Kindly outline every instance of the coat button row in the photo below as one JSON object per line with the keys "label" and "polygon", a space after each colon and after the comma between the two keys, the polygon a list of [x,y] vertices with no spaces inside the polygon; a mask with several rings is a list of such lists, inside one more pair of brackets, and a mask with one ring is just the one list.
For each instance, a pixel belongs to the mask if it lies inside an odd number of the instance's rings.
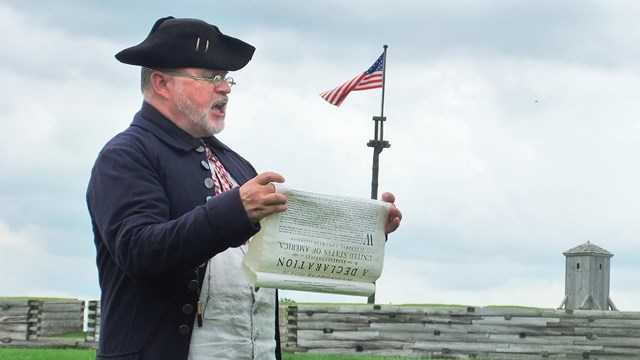
{"label": "coat button row", "polygon": [[182,335],[187,335],[189,334],[191,329],[190,328],[188,325],[183,325],[185,324],[178,326],[178,333]]}

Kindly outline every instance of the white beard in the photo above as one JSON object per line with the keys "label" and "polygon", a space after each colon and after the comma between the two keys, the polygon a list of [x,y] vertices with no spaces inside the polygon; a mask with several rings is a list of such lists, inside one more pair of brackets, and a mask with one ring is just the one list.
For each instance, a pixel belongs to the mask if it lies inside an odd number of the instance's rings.
{"label": "white beard", "polygon": [[213,103],[208,107],[200,109],[188,98],[184,94],[180,83],[178,90],[178,97],[175,99],[179,110],[183,112],[187,118],[191,120],[195,124],[202,130],[213,136],[219,133],[224,129],[225,123],[224,118],[214,121],[211,120],[209,113]]}

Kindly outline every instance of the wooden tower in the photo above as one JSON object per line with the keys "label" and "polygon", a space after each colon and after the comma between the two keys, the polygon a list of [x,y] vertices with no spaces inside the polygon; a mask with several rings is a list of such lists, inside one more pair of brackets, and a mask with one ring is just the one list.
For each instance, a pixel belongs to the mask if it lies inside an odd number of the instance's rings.
{"label": "wooden tower", "polygon": [[587,242],[564,252],[566,259],[565,284],[565,296],[559,308],[582,310],[617,310],[609,296],[610,280],[610,259],[613,254],[589,242]]}

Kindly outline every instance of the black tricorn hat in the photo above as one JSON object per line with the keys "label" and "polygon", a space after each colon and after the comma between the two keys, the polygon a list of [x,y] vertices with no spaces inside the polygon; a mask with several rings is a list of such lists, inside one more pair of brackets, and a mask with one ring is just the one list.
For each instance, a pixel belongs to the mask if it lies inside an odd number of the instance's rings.
{"label": "black tricorn hat", "polygon": [[152,68],[185,68],[185,67],[232,71],[238,70],[244,67],[251,59],[255,50],[253,46],[238,39],[225,35],[215,26],[201,20],[181,18],[179,19],[169,16],[156,21],[146,39],[138,45],[124,49],[114,56],[122,63]]}

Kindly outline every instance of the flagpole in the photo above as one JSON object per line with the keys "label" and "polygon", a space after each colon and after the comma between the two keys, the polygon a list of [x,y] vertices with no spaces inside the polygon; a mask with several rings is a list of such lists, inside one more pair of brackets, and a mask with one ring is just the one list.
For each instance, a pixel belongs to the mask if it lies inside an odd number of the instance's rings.
{"label": "flagpole", "polygon": [[[390,142],[383,140],[384,132],[384,121],[386,121],[384,114],[385,79],[386,73],[386,59],[388,46],[384,45],[383,67],[382,78],[382,87],[381,110],[380,116],[373,116],[374,126],[374,139],[368,142],[366,146],[374,148],[373,149],[372,182],[371,183],[371,199],[378,199],[378,185],[379,163],[379,156],[383,149],[390,147]],[[367,304],[375,304],[375,292],[368,297]]]}
{"label": "flagpole", "polygon": [[381,117],[384,117],[384,106],[385,86],[386,65],[386,57],[388,45],[384,45],[383,47],[384,51],[384,55],[383,59],[384,59],[383,63],[382,82],[382,86],[381,105]]}

